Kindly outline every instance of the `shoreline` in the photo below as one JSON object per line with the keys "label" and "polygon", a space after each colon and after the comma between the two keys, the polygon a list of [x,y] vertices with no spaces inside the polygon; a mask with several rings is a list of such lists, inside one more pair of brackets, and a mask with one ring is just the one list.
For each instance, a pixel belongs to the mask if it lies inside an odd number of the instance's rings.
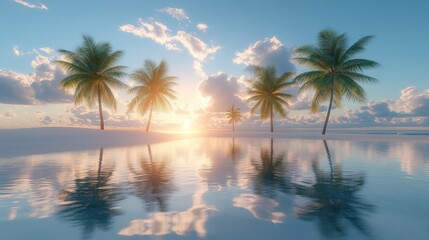
{"label": "shoreline", "polygon": [[238,131],[234,132],[225,130],[216,130],[192,132],[146,132],[142,130],[125,130],[114,129],[101,131],[97,129],[64,127],[47,127],[45,128],[0,129],[0,158],[4,158],[17,156],[58,152],[86,150],[98,148],[123,147],[147,144],[153,144],[162,142],[193,138],[264,138],[287,139],[320,140],[345,141],[367,141],[390,142],[412,142],[429,143],[429,136],[425,135],[408,135],[382,134],[372,134],[328,133],[324,135],[317,133],[298,130],[281,131],[272,133],[267,131]]}

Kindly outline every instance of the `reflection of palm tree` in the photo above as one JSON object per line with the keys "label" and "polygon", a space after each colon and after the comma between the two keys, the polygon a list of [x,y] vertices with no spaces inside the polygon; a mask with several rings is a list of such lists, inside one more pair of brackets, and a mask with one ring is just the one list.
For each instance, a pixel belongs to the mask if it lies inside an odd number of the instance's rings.
{"label": "reflection of palm tree", "polygon": [[254,166],[256,171],[256,175],[254,181],[255,193],[272,198],[276,190],[288,193],[291,188],[291,180],[285,177],[285,163],[283,162],[284,158],[283,154],[274,157],[273,146],[273,139],[271,138],[270,146],[270,150],[265,149],[261,149],[260,157],[261,161],[260,163],[253,160],[251,161]]}
{"label": "reflection of palm tree", "polygon": [[346,222],[350,223],[350,225],[358,229],[366,235],[369,235],[369,231],[365,222],[364,216],[365,212],[369,212],[374,208],[372,204],[367,203],[360,197],[358,193],[362,188],[365,182],[363,173],[345,175],[339,166],[333,166],[330,152],[325,139],[324,143],[330,166],[330,172],[320,169],[318,162],[314,160],[312,165],[315,176],[315,183],[311,186],[306,186],[296,185],[296,194],[306,197],[310,199],[309,203],[303,206],[298,207],[298,215],[305,219],[312,219],[317,218],[319,221],[319,226],[321,231],[324,236],[330,239],[337,236],[345,236],[346,232]]}
{"label": "reflection of palm tree", "polygon": [[228,154],[231,158],[234,163],[239,156],[241,152],[241,151],[240,147],[235,145],[235,138],[232,139],[232,144],[231,144],[229,149]]}
{"label": "reflection of palm tree", "polygon": [[60,198],[63,203],[60,206],[59,215],[65,219],[73,222],[75,226],[79,226],[83,227],[84,238],[89,238],[93,232],[97,227],[106,230],[110,227],[112,217],[120,214],[120,212],[116,206],[116,203],[122,199],[117,187],[116,187],[109,183],[112,174],[112,170],[106,171],[102,171],[103,149],[100,149],[100,154],[97,174],[90,172],[88,177],[80,179],[75,179],[75,186],[73,190],[62,189],[60,193]]}
{"label": "reflection of palm tree", "polygon": [[169,167],[166,163],[166,161],[153,161],[152,152],[149,144],[148,147],[149,160],[142,158],[139,163],[140,163],[140,170],[131,167],[130,170],[132,172],[133,176],[132,184],[133,186],[132,190],[134,194],[142,198],[146,203],[149,210],[153,210],[155,204],[158,206],[159,211],[167,211],[166,199],[173,189]]}

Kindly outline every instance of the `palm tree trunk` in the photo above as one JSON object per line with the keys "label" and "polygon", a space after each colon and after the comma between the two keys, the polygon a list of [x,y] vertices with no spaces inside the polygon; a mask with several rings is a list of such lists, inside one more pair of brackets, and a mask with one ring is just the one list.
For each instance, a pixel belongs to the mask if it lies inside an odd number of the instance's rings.
{"label": "palm tree trunk", "polygon": [[271,106],[270,114],[271,128],[271,132],[273,132],[273,106]]}
{"label": "palm tree trunk", "polygon": [[233,126],[233,133],[235,131],[234,120],[232,124]]}
{"label": "palm tree trunk", "polygon": [[151,120],[153,108],[153,103],[152,103],[150,108],[150,112],[146,128],[146,132],[150,131],[149,130]]}
{"label": "palm tree trunk", "polygon": [[101,90],[99,86],[98,88],[98,103],[99,107],[100,123],[100,129],[103,130],[104,130],[104,120],[102,108],[101,97]]}
{"label": "palm tree trunk", "polygon": [[103,156],[103,148],[100,148],[99,157],[98,171],[96,172],[98,173],[97,176],[97,189],[99,188],[101,173],[102,166]]}
{"label": "palm tree trunk", "polygon": [[152,155],[151,147],[149,144],[147,145],[149,157],[151,164],[152,165],[153,164],[153,160]]}
{"label": "palm tree trunk", "polygon": [[328,122],[330,115],[333,99],[334,90],[334,86],[332,86],[330,96],[330,100],[327,114],[324,125],[323,129],[322,134],[325,134],[326,132],[326,130]]}
{"label": "palm tree trunk", "polygon": [[333,176],[333,172],[334,172],[332,160],[331,156],[326,140],[323,140],[325,148],[327,155],[330,168],[331,178],[331,182],[332,182],[334,178]]}
{"label": "palm tree trunk", "polygon": [[273,150],[273,138],[271,138],[270,147],[270,165],[272,165],[273,161],[273,155],[274,157]]}

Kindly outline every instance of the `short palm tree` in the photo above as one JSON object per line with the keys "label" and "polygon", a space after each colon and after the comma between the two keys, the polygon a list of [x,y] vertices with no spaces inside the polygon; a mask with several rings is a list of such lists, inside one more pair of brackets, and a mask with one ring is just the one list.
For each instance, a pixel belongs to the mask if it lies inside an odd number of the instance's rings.
{"label": "short palm tree", "polygon": [[58,51],[63,54],[64,60],[58,60],[54,62],[70,74],[60,82],[60,87],[64,89],[75,89],[74,97],[76,106],[84,102],[91,108],[98,100],[100,120],[100,129],[104,131],[104,123],[102,103],[111,108],[116,109],[116,100],[111,88],[125,88],[127,85],[119,80],[126,75],[123,71],[126,67],[116,65],[123,54],[123,51],[113,51],[111,46],[108,42],[96,43],[92,37],[87,36],[83,36],[83,44],[77,48],[75,52],[64,50]]}
{"label": "short palm tree", "polygon": [[232,124],[233,129],[232,127],[233,133],[235,130],[235,123],[242,121],[242,116],[239,108],[235,107],[234,103],[232,106],[228,108],[226,114],[226,118],[228,119],[228,123],[231,124]]}
{"label": "short palm tree", "polygon": [[273,116],[275,112],[276,112],[282,116],[287,116],[284,108],[289,106],[287,100],[293,97],[293,95],[284,93],[283,91],[294,83],[288,81],[288,79],[294,74],[290,72],[283,73],[280,77],[276,77],[276,70],[274,66],[266,67],[259,66],[255,66],[253,69],[257,79],[252,82],[251,88],[248,92],[248,96],[247,103],[256,103],[251,110],[252,114],[259,110],[262,120],[270,118],[271,124],[271,132],[273,132]]}
{"label": "short palm tree", "polygon": [[303,46],[296,49],[295,51],[298,57],[294,58],[297,62],[312,69],[311,71],[305,72],[295,77],[295,82],[301,85],[300,91],[313,90],[315,93],[311,102],[311,112],[317,112],[321,103],[329,100],[329,105],[322,133],[325,134],[333,102],[336,106],[340,106],[344,96],[352,101],[361,102],[366,102],[365,90],[358,83],[373,83],[377,81],[375,78],[362,74],[363,70],[370,69],[378,66],[378,63],[370,60],[353,58],[354,55],[362,51],[367,43],[371,40],[372,36],[366,36],[360,39],[347,48],[347,38],[345,34],[339,35],[331,30],[323,30],[319,35],[318,46]]}
{"label": "short palm tree", "polygon": [[146,128],[146,131],[149,131],[150,124],[152,116],[152,111],[158,109],[171,109],[171,105],[170,100],[176,99],[175,91],[171,88],[177,84],[173,81],[177,78],[173,76],[168,76],[168,65],[166,61],[162,60],[159,65],[150,60],[146,60],[143,67],[135,71],[132,75],[132,79],[140,85],[134,87],[129,90],[129,94],[134,94],[135,96],[128,105],[128,111],[130,112],[137,108],[137,111],[142,115],[146,114],[149,110],[149,116]]}

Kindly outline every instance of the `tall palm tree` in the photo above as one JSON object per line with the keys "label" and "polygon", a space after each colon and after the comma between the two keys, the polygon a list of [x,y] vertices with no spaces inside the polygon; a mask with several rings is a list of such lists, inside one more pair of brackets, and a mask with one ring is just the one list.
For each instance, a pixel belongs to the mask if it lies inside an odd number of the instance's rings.
{"label": "tall palm tree", "polygon": [[300,92],[309,90],[313,90],[315,93],[311,102],[311,111],[316,113],[319,108],[321,103],[329,100],[329,105],[322,133],[325,134],[333,102],[336,106],[340,106],[344,96],[349,99],[356,102],[366,102],[366,92],[358,83],[373,83],[377,81],[375,78],[362,74],[362,71],[376,67],[379,64],[370,60],[353,58],[354,55],[364,50],[365,45],[372,39],[372,36],[365,36],[357,41],[349,47],[347,47],[347,38],[345,34],[339,35],[331,30],[325,30],[319,33],[318,47],[309,45],[300,47],[295,50],[298,57],[294,58],[297,62],[312,69],[311,71],[305,72],[295,77],[295,82],[301,84]]}
{"label": "tall palm tree", "polygon": [[63,54],[64,60],[58,60],[54,62],[70,74],[60,82],[61,89],[74,89],[75,104],[78,105],[84,102],[91,108],[97,100],[98,102],[100,121],[100,129],[104,131],[104,122],[102,104],[103,102],[106,106],[116,110],[116,100],[111,88],[125,88],[127,85],[119,80],[126,75],[123,71],[127,67],[116,65],[123,54],[123,51],[113,51],[110,43],[104,42],[96,43],[92,37],[83,35],[83,44],[79,47],[74,52],[66,50],[58,50]]}
{"label": "tall palm tree", "polygon": [[235,130],[235,123],[242,121],[242,116],[239,108],[235,107],[234,103],[232,106],[227,109],[226,115],[229,124],[232,124],[233,129],[233,133]]}
{"label": "tall palm tree", "polygon": [[290,72],[283,73],[280,77],[276,77],[276,70],[274,66],[266,67],[258,66],[254,66],[254,72],[256,76],[256,80],[252,82],[251,88],[248,92],[249,98],[248,96],[247,102],[250,103],[256,102],[251,111],[252,114],[259,110],[261,115],[262,120],[270,118],[271,124],[271,132],[273,132],[273,117],[275,111],[282,116],[287,116],[284,108],[289,106],[287,100],[293,97],[291,94],[287,94],[282,91],[288,87],[293,84],[287,80],[294,74]]}
{"label": "tall palm tree", "polygon": [[132,79],[140,85],[134,87],[129,90],[129,93],[136,95],[129,104],[128,109],[129,112],[133,111],[137,106],[137,111],[142,115],[146,114],[149,110],[149,116],[146,128],[146,131],[149,131],[150,124],[152,116],[152,111],[158,109],[171,109],[171,105],[170,100],[176,99],[176,92],[171,88],[177,84],[173,81],[177,78],[173,76],[168,76],[168,63],[163,59],[158,66],[154,61],[146,60],[143,67],[135,71],[132,75]]}

